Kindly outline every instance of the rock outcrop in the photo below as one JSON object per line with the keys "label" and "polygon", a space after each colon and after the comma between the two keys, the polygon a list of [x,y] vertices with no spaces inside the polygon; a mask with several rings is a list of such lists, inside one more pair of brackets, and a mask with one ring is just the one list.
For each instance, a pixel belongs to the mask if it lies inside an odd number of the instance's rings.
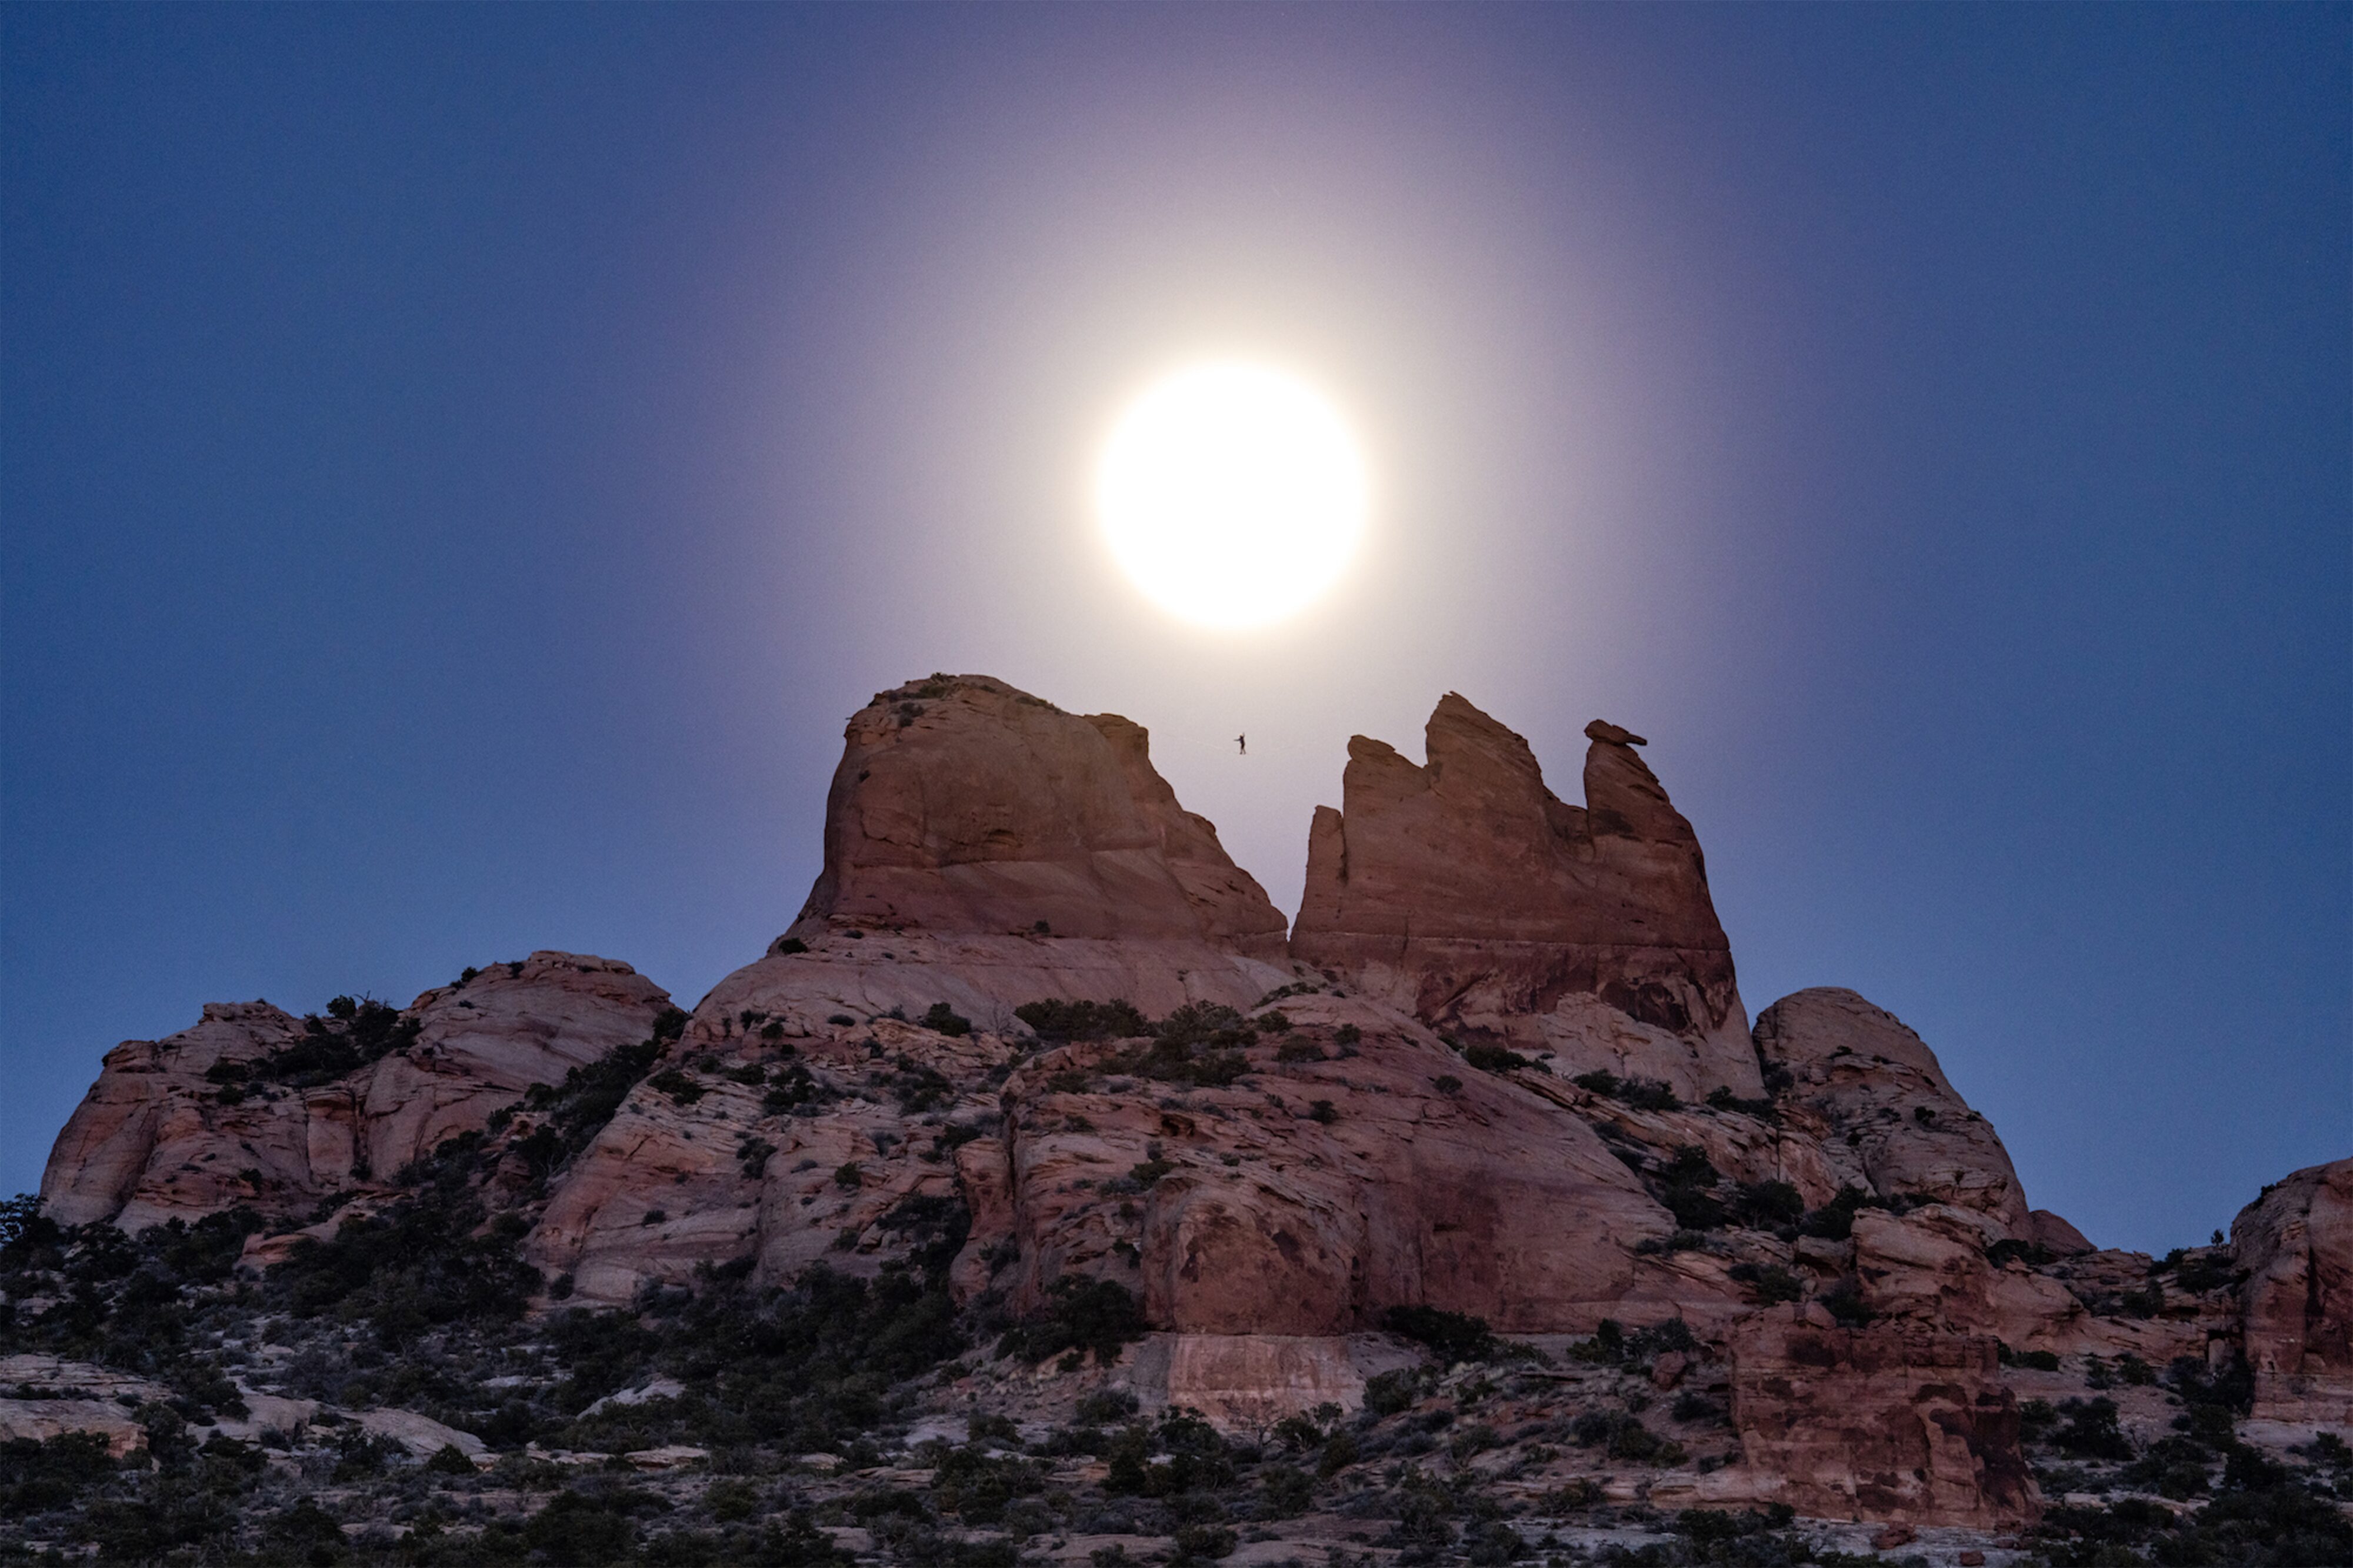
{"label": "rock outcrop", "polygon": [[1525,740],[1453,693],[1440,700],[1426,727],[1426,763],[1417,767],[1382,742],[1352,738],[1340,808],[1318,807],[1311,828],[1306,884],[1293,937],[1293,955],[1353,981],[1438,1027],[1551,1053],[1570,1074],[1601,1068],[1661,1080],[1691,1100],[1725,1088],[1746,1099],[1762,1092],[1727,942],[1713,909],[1697,837],[1634,749],[1642,739],[1599,720],[1589,726],[1583,807],[1553,795]]}
{"label": "rock outcrop", "polygon": [[1231,862],[1207,820],[1184,810],[1148,761],[1146,731],[1118,715],[1076,716],[986,676],[938,676],[881,694],[851,719],[828,801],[823,868],[791,934],[805,940],[831,927],[965,935],[1042,934],[1127,942],[1198,942],[1273,961],[1283,957],[1285,922],[1256,881]]}
{"label": "rock outcrop", "polygon": [[2024,1194],[2006,1151],[1990,1123],[1971,1110],[1946,1079],[1932,1049],[1894,1015],[1845,989],[1815,987],[1781,999],[1761,1013],[1755,1032],[1756,1050],[1774,1081],[1784,1117],[1813,1135],[1840,1179],[1879,1197],[1944,1203],[1979,1213],[1998,1226],[1997,1237],[2026,1237],[2031,1227]]}
{"label": "rock outcrop", "polygon": [[2259,1418],[2353,1426],[2353,1158],[2300,1170],[2270,1187],[2234,1218],[2230,1235],[2233,1260],[2246,1278],[2241,1291],[2245,1319],[2245,1351],[2256,1377],[2255,1413]]}
{"label": "rock outcrop", "polygon": [[64,1224],[110,1219],[132,1232],[174,1217],[191,1219],[239,1204],[280,1215],[389,1177],[451,1135],[484,1128],[494,1110],[514,1103],[532,1084],[559,1082],[568,1070],[646,1037],[669,995],[623,963],[544,951],[425,994],[400,1014],[380,1007],[352,1018],[299,1019],[267,1003],[206,1005],[199,1024],[159,1041],[126,1041],[106,1056],[99,1079],[55,1143],[40,1187],[45,1213]]}
{"label": "rock outcrop", "polygon": [[1704,1500],[1784,1502],[1808,1516],[2000,1528],[2028,1525],[2039,1518],[2042,1502],[2020,1448],[2018,1402],[2000,1380],[1996,1341],[1898,1324],[1840,1329],[1819,1309],[1779,1307],[1746,1320],[1735,1335],[1732,1412],[1746,1461],[1744,1468],[1701,1479],[1697,1491]]}

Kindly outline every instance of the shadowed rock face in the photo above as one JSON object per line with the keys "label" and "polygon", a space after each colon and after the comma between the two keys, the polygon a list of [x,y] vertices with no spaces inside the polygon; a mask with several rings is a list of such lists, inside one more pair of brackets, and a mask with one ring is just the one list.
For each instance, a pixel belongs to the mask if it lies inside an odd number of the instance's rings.
{"label": "shadowed rock face", "polygon": [[2300,1170],[2270,1188],[2234,1219],[2230,1238],[2235,1263],[2247,1276],[2242,1291],[2247,1354],[2257,1377],[2255,1415],[2263,1418],[2353,1425],[2353,1158]]}
{"label": "shadowed rock face", "polygon": [[828,801],[823,868],[793,931],[802,937],[832,927],[916,929],[938,935],[1050,934],[1060,937],[1199,942],[1261,958],[1282,958],[1285,922],[1255,880],[1231,862],[1207,819],[1185,811],[1148,761],[1146,731],[1115,714],[1080,718],[986,676],[939,676],[880,694],[851,720]]}
{"label": "shadowed rock face", "polygon": [[[1318,807],[1311,829],[1306,886],[1292,946],[1295,958],[1343,973],[1431,1022],[1556,1052],[1577,1072],[1599,1068],[1662,1079],[1690,1099],[1724,1087],[1745,1098],[1761,1092],[1727,941],[1713,910],[1697,837],[1634,749],[1641,738],[1600,721],[1588,726],[1582,808],[1552,795],[1525,739],[1451,693],[1440,701],[1426,728],[1426,764],[1417,767],[1382,742],[1352,738],[1340,811]],[[1593,997],[1641,1027],[1620,1028],[1562,1003]]]}

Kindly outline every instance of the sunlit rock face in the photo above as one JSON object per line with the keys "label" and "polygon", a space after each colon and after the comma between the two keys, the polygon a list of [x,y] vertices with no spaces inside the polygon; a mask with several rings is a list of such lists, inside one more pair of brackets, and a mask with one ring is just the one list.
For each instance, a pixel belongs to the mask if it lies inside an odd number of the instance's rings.
{"label": "sunlit rock face", "polygon": [[2230,1237],[2234,1261],[2246,1276],[2242,1290],[2247,1356],[2256,1376],[2255,1415],[2261,1418],[2353,1426],[2353,1158],[2300,1170],[2273,1186],[2234,1218]]}
{"label": "sunlit rock face", "polygon": [[1283,957],[1285,922],[1255,880],[1230,861],[1208,820],[1185,810],[1148,761],[1146,731],[1118,715],[1076,716],[986,676],[939,676],[880,694],[850,720],[827,805],[823,868],[792,933],[805,939],[830,926],[922,931],[937,935],[1047,935],[1085,939],[1198,942],[1265,960]]}
{"label": "sunlit rock face", "polygon": [[1526,741],[1455,694],[1440,701],[1426,728],[1426,763],[1417,767],[1383,742],[1352,738],[1340,810],[1318,807],[1311,829],[1306,886],[1293,941],[1293,957],[1344,975],[1448,1030],[1552,1053],[1571,1073],[1600,1069],[1661,1080],[1689,1100],[1723,1088],[1744,1099],[1762,1093],[1727,941],[1713,908],[1697,837],[1634,749],[1641,738],[1605,721],[1588,725],[1583,807],[1564,803],[1547,788]]}

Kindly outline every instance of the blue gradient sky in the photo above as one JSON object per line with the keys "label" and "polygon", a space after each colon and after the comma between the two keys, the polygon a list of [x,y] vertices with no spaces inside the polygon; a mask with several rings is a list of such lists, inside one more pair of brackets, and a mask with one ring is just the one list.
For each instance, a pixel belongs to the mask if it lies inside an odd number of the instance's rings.
{"label": "blue gradient sky", "polygon": [[[991,671],[1077,710],[1116,709],[1152,727],[1160,766],[1286,908],[1296,906],[1310,807],[1333,801],[1351,731],[1419,749],[1421,719],[1452,688],[1524,731],[1572,799],[1588,718],[1628,723],[1701,834],[1751,1009],[1804,984],[1848,984],[1914,1023],[2008,1141],[2031,1195],[2109,1244],[2194,1242],[2286,1170],[2353,1152],[2353,110],[2345,6],[2282,7],[8,8],[0,32],[0,1192],[25,1189],[108,1046],[185,1026],[206,999],[409,995],[461,968],[551,945],[627,959],[690,1002],[785,926],[807,889],[842,720],[876,689],[938,668]],[[1219,637],[1166,621],[1113,574],[1081,510],[1085,460],[1124,390],[1206,350],[1279,357],[1328,386],[1373,450],[1380,501],[1371,548],[1325,603],[1274,633]]]}

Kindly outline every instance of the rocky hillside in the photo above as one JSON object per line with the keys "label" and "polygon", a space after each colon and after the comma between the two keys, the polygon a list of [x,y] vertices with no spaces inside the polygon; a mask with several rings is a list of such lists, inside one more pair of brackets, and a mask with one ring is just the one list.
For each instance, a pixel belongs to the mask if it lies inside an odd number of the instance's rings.
{"label": "rocky hillside", "polygon": [[1314,815],[1303,910],[1290,924],[1151,766],[1145,731],[1116,715],[1074,716],[988,678],[938,676],[881,695],[852,720],[828,804],[822,874],[791,928],[688,1012],[624,963],[553,952],[471,970],[404,1007],[349,997],[301,1019],[263,1003],[208,1006],[186,1032],[119,1047],[57,1142],[41,1189],[0,1223],[0,1563],[54,1548],[127,1561],[482,1562],[1330,1563],[1832,1563],[1882,1551],[1930,1562],[2353,1562],[2353,1160],[2295,1173],[2264,1193],[2223,1237],[2158,1258],[2097,1248],[2025,1194],[2001,1142],[1904,1023],[1850,991],[1803,991],[1747,1019],[1695,836],[1621,727],[1590,724],[1580,806],[1554,796],[1524,740],[1453,694],[1437,706],[1420,765],[1359,736],[1334,808]]}

